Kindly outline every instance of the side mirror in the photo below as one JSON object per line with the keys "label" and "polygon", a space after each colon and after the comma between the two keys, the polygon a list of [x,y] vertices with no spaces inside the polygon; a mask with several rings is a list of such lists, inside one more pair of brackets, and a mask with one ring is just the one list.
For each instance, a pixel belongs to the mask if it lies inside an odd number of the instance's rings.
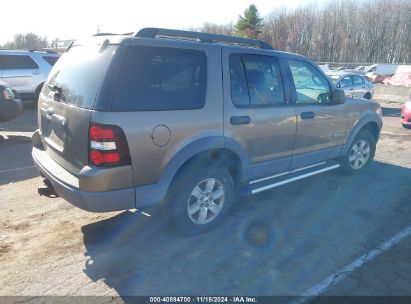
{"label": "side mirror", "polygon": [[345,94],[344,90],[340,89],[335,89],[332,93],[332,102],[335,103],[341,104],[345,103]]}

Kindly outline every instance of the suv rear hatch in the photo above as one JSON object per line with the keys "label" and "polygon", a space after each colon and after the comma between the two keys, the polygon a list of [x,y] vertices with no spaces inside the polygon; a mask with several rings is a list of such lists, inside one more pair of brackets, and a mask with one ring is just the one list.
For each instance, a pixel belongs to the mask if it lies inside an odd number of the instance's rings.
{"label": "suv rear hatch", "polygon": [[110,44],[109,40],[96,37],[86,44],[79,44],[71,46],[61,57],[52,69],[39,97],[38,103],[38,120],[44,146],[49,155],[60,165],[72,174],[77,175],[83,167],[88,164],[88,155],[89,141],[88,137],[91,114],[101,93],[100,89],[119,47],[117,44]]}

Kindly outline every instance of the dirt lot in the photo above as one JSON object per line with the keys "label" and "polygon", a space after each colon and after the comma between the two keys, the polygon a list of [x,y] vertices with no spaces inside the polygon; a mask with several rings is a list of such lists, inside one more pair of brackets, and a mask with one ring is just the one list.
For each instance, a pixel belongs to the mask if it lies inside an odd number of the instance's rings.
{"label": "dirt lot", "polygon": [[[40,179],[34,170],[30,155],[30,137],[36,126],[36,118],[34,109],[27,109],[20,119],[0,126],[0,156],[0,296],[13,295],[39,296],[44,295],[184,295],[191,294],[212,295],[221,294],[238,295],[300,295],[342,268],[411,225],[411,130],[403,129],[399,123],[400,108],[392,106],[384,108],[384,125],[381,139],[377,148],[376,160],[365,175],[348,177],[332,172],[317,176],[245,199],[237,203],[231,216],[222,226],[204,235],[190,238],[180,237],[158,216],[149,217],[129,211],[103,214],[88,213],[73,207],[62,199],[39,197],[36,192]],[[326,291],[327,295],[411,295],[411,237],[405,237],[393,247],[351,272]]]}

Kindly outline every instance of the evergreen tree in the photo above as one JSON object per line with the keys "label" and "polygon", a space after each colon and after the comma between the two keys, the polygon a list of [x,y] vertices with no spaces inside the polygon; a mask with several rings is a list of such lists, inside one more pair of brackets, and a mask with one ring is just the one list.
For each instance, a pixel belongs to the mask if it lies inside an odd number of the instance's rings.
{"label": "evergreen tree", "polygon": [[253,3],[247,8],[245,10],[243,16],[240,15],[238,20],[235,26],[235,33],[237,36],[249,38],[256,38],[262,27],[263,23],[263,18],[261,18],[257,8]]}

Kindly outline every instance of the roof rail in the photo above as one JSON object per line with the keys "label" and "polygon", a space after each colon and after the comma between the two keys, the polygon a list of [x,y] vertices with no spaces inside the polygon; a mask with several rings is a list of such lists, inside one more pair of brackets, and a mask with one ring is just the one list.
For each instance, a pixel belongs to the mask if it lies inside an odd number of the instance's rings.
{"label": "roof rail", "polygon": [[107,36],[120,35],[116,33],[108,33],[102,32],[104,33],[97,33],[93,35],[92,36],[92,37],[101,36]]}
{"label": "roof rail", "polygon": [[194,40],[202,42],[217,43],[227,43],[248,46],[257,47],[262,49],[273,50],[272,46],[266,42],[256,39],[242,38],[230,36],[222,35],[211,34],[196,32],[179,30],[175,30],[160,28],[143,28],[135,34],[135,37],[148,38],[174,38],[187,39]]}
{"label": "roof rail", "polygon": [[97,33],[93,35],[92,36],[92,37],[101,36],[109,36],[124,35],[130,35],[134,34],[133,32],[123,33],[106,33],[102,32],[104,33]]}
{"label": "roof rail", "polygon": [[53,54],[59,54],[55,51],[49,50],[44,50],[32,49],[28,49],[30,50],[26,50],[24,51],[35,52],[43,52]]}

